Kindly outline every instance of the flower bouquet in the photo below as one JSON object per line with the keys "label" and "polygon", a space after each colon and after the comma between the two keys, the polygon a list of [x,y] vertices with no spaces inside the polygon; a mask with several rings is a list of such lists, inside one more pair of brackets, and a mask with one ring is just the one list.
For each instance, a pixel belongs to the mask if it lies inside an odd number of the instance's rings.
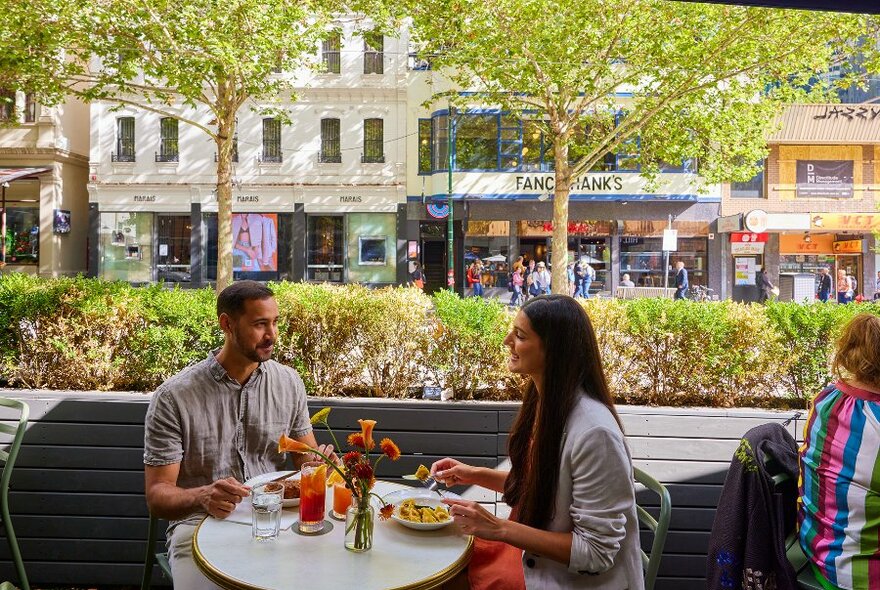
{"label": "flower bouquet", "polygon": [[[291,438],[284,434],[279,437],[278,452],[314,453],[333,471],[327,483],[334,481],[344,482],[352,494],[352,503],[346,512],[345,531],[345,545],[347,549],[358,552],[368,551],[372,546],[374,514],[370,501],[371,496],[378,498],[382,505],[380,512],[382,519],[389,518],[393,509],[392,505],[385,503],[381,497],[371,491],[375,483],[375,469],[384,456],[395,462],[400,456],[400,450],[390,438],[383,438],[379,444],[380,451],[371,455],[375,448],[373,433],[376,420],[358,420],[362,431],[351,433],[347,439],[348,445],[354,449],[343,454],[341,463],[337,463],[318,450]],[[332,438],[335,448],[341,449],[335,435],[327,420],[332,408],[326,407],[314,414],[311,418],[312,425],[322,424],[326,427]]]}

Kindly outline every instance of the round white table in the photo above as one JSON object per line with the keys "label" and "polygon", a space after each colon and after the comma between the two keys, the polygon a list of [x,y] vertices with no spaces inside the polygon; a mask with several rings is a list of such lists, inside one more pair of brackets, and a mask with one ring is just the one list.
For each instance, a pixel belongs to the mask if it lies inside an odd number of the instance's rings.
{"label": "round white table", "polygon": [[[394,520],[382,521],[376,512],[373,548],[365,553],[354,553],[344,548],[344,522],[330,519],[329,514],[332,507],[332,490],[327,490],[327,518],[334,524],[331,532],[316,536],[303,536],[290,529],[281,531],[278,540],[258,542],[252,539],[250,526],[208,517],[198,526],[193,537],[193,554],[195,563],[208,578],[221,587],[231,590],[261,590],[288,589],[295,586],[311,590],[336,590],[344,588],[363,590],[426,590],[438,587],[458,574],[469,562],[473,546],[473,538],[461,534],[454,524],[435,531],[420,531],[407,528]],[[407,486],[378,481],[373,490],[381,496]]]}

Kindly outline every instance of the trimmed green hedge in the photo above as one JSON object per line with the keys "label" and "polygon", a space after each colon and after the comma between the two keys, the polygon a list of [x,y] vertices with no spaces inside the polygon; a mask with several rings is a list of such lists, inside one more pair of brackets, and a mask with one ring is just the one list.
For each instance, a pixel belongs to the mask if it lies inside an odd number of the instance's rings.
{"label": "trimmed green hedge", "polygon": [[[838,330],[859,310],[880,314],[879,305],[865,303],[854,305],[772,303],[767,306],[646,299],[629,301],[593,299],[583,302],[596,328],[611,385],[621,403],[674,405],[800,407],[827,382],[829,359]],[[428,384],[453,389],[457,398],[517,399],[521,382],[506,371],[507,352],[502,343],[514,316],[501,302],[472,298],[464,299],[445,291],[429,297],[414,289],[273,283],[281,314],[276,360],[298,368],[311,394],[406,397]],[[15,387],[87,390],[151,390],[169,376],[223,344],[216,320],[213,290],[171,290],[158,286],[144,288],[83,278],[43,279],[12,273],[0,276],[0,381]]]}

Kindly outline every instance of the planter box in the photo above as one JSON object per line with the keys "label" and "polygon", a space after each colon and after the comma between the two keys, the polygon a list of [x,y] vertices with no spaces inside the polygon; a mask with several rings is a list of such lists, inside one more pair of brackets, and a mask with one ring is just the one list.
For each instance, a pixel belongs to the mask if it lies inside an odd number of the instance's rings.
{"label": "planter box", "polygon": [[[10,503],[12,518],[32,585],[138,585],[141,576],[148,517],[143,496],[143,421],[151,394],[0,390],[0,395],[28,402],[32,418],[11,481]],[[620,410],[635,463],[669,487],[673,504],[672,521],[656,590],[696,590],[705,588],[706,551],[709,533],[728,465],[741,435],[754,426],[771,421],[783,422],[801,412],[776,412],[751,410],[687,409],[620,406]],[[339,434],[356,430],[357,418],[376,418],[380,435],[393,437],[404,453],[399,462],[381,462],[378,476],[392,480],[446,455],[476,464],[496,467],[504,462],[507,434],[518,409],[518,403],[408,401],[380,399],[314,399],[309,400],[310,411],[332,405],[331,424]],[[457,490],[501,514],[506,510],[494,493],[474,489]],[[15,579],[6,539],[0,540],[0,579]],[[789,422],[788,430],[799,439],[805,414]],[[654,495],[639,491],[639,501],[656,514]],[[644,532],[643,541],[649,547],[651,535]],[[0,412],[0,419],[10,420],[10,414]],[[154,581],[163,583],[157,569]]]}

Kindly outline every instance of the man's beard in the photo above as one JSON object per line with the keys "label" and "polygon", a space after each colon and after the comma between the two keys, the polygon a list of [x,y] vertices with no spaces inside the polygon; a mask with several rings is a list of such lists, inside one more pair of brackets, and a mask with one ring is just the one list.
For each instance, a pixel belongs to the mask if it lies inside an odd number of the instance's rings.
{"label": "man's beard", "polygon": [[[272,350],[266,353],[261,352],[260,348],[255,347],[251,349],[245,349],[241,345],[236,332],[233,332],[235,346],[242,355],[250,361],[258,363],[270,360],[272,355]],[[274,340],[270,342],[274,346]]]}

